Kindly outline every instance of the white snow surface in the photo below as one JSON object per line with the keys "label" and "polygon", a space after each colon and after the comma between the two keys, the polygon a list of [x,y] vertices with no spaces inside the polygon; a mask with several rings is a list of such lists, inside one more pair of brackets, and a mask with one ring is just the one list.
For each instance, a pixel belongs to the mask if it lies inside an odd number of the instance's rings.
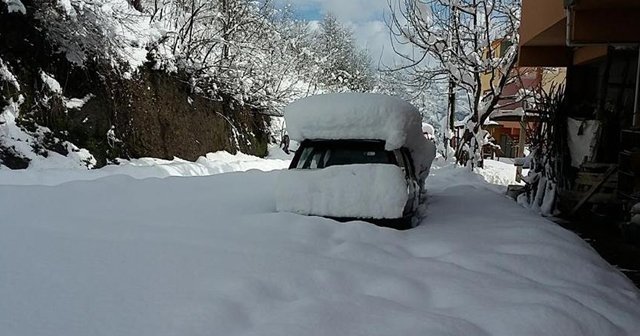
{"label": "white snow surface", "polygon": [[38,169],[14,170],[0,169],[0,185],[45,185],[52,186],[72,181],[85,180],[94,180],[113,175],[125,175],[136,179],[157,178],[163,178],[173,176],[206,176],[229,172],[244,171],[256,169],[265,171],[288,168],[290,161],[282,159],[265,159],[241,153],[231,154],[225,151],[221,151],[213,153],[209,153],[193,162],[177,158],[170,160],[151,158],[144,158],[128,160],[120,160],[118,165],[109,165],[95,170],[60,168],[58,162],[42,159]]}
{"label": "white snow surface", "polygon": [[58,0],[57,2],[60,7],[65,10],[66,13],[71,16],[75,16],[76,15],[75,11],[72,6],[70,0]]}
{"label": "white snow surface", "polygon": [[20,91],[20,86],[16,78],[13,74],[8,68],[1,58],[0,59],[0,80],[7,82],[13,86],[18,91]]}
{"label": "white snow surface", "polygon": [[[501,158],[497,160],[484,160],[484,167],[474,169],[477,173],[484,177],[487,182],[492,184],[505,186],[512,185],[524,185],[524,182],[520,182],[516,181],[516,176],[517,168],[514,164],[514,159],[506,158]],[[528,169],[523,169],[523,175],[526,176]]]}
{"label": "white snow surface", "polygon": [[[17,125],[17,121],[20,106],[24,101],[24,97],[20,94],[17,101],[10,98],[7,105],[0,112],[0,142],[4,147],[9,148],[18,155],[30,160],[29,167],[31,171],[38,171],[51,167],[55,167],[59,170],[66,171],[70,169],[80,169],[85,170],[95,165],[95,159],[86,149],[80,148],[69,142],[65,141],[61,143],[68,151],[68,155],[65,156],[53,151],[41,149],[47,155],[45,156],[38,154],[34,151],[34,144],[40,143],[45,134],[50,133],[49,128],[38,126],[34,132],[28,132]],[[9,172],[9,169],[0,164],[0,181],[7,175],[11,181],[17,176]],[[29,174],[31,178],[47,177],[47,175],[34,174]]]}
{"label": "white snow surface", "polygon": [[58,81],[55,79],[50,75],[42,71],[40,71],[40,75],[42,80],[47,87],[52,93],[61,94],[62,94],[62,88]]}
{"label": "white snow surface", "polygon": [[403,172],[398,166],[385,164],[358,164],[327,167],[323,169],[297,169],[284,172],[280,174],[276,192],[276,200],[277,210],[307,215],[329,216],[333,217],[391,219],[402,217],[404,208],[408,200],[407,187]]}
{"label": "white snow surface", "polygon": [[349,92],[317,95],[304,98],[287,105],[284,110],[287,130],[291,139],[295,141],[301,142],[307,139],[316,140],[337,140],[344,139],[381,140],[385,141],[385,149],[390,150],[406,147],[411,151],[417,171],[424,177],[428,176],[428,172],[435,155],[435,144],[425,138],[422,132],[422,125],[420,113],[413,105],[399,98],[380,94],[360,93]]}
{"label": "white snow surface", "polygon": [[463,168],[435,166],[427,183],[430,196],[421,226],[408,231],[396,231],[361,222],[339,223],[328,219],[276,212],[275,188],[282,171],[252,171],[200,177],[174,177],[137,180],[127,176],[110,176],[94,181],[77,181],[54,186],[1,186],[0,191],[0,298],[0,330],[7,335],[200,335],[536,335],[636,335],[640,327],[640,293],[627,278],[602,259],[582,239],[498,194],[478,175]]}
{"label": "white snow surface", "polygon": [[429,138],[429,139],[433,139],[435,135],[435,128],[430,124],[422,122],[422,130],[423,134]]}
{"label": "white snow surface", "polygon": [[7,6],[8,13],[17,13],[26,14],[26,9],[23,3],[19,0],[2,0]]}
{"label": "white snow surface", "polygon": [[67,109],[81,109],[88,101],[94,97],[94,95],[92,94],[87,94],[85,97],[81,98],[68,98],[64,97],[63,100]]}

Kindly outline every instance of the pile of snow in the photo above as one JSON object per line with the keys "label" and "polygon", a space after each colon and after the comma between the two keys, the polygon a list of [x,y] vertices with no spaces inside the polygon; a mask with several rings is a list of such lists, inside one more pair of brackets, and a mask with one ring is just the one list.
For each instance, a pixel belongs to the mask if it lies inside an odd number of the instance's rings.
{"label": "pile of snow", "polygon": [[407,186],[403,171],[398,166],[383,164],[361,164],[355,165],[333,166],[316,170],[291,170],[284,172],[280,177],[276,194],[277,210],[307,215],[330,216],[334,217],[390,219],[401,218],[408,199]]}
{"label": "pile of snow", "polygon": [[172,176],[206,176],[229,172],[244,171],[255,169],[264,171],[282,169],[286,169],[290,163],[290,160],[274,159],[265,159],[241,153],[231,154],[225,151],[221,151],[213,153],[209,153],[193,162],[177,158],[170,160],[151,158],[144,158],[128,160],[119,160],[119,165],[109,165],[95,170],[70,169],[66,168],[56,161],[41,160],[37,168],[31,168],[23,170],[16,170],[0,169],[0,185],[57,185],[71,181],[88,180],[94,180],[113,175],[124,175],[138,179],[155,178],[164,178]]}
{"label": "pile of snow", "polygon": [[[285,153],[283,149],[277,146],[273,145],[269,147],[268,154],[266,158],[269,159],[282,160],[291,161],[293,158],[295,153],[290,151],[289,154]],[[291,144],[290,146],[290,150],[291,150]]]}
{"label": "pile of snow", "polygon": [[[472,184],[476,186],[482,186],[486,188],[490,188],[499,193],[504,193],[508,185],[524,185],[524,182],[516,182],[516,171],[517,167],[513,165],[513,159],[502,158],[500,161],[492,160],[484,160],[484,168],[474,168],[473,173],[467,168],[461,168],[450,162],[445,162],[442,157],[438,157],[434,163],[431,176],[437,176],[435,184],[439,187],[454,186],[461,184]],[[524,169],[522,174],[526,175],[528,170]],[[445,185],[437,185],[442,182]]]}
{"label": "pile of snow", "polygon": [[422,130],[421,116],[415,107],[399,98],[379,94],[357,93],[338,93],[312,96],[294,102],[285,107],[285,118],[288,132],[291,139],[300,142],[307,139],[316,140],[335,140],[346,139],[379,140],[385,141],[385,150],[393,150],[406,147],[411,151],[417,171],[421,177],[426,177],[435,155],[435,145],[424,137]]}
{"label": "pile of snow", "polygon": [[[484,166],[483,168],[476,168],[475,172],[481,175],[488,183],[505,186],[512,185],[524,185],[523,181],[518,182],[516,179],[517,168],[514,164],[514,159],[503,158],[498,160],[483,160]],[[528,170],[524,169],[522,174],[526,176]]]}
{"label": "pile of snow", "polygon": [[395,231],[360,222],[340,223],[323,218],[276,212],[274,192],[279,172],[245,172],[202,177],[135,180],[124,176],[112,176],[92,182],[83,181],[54,186],[3,186],[0,190],[1,215],[0,226],[0,330],[7,335],[186,335],[475,335],[499,336],[636,335],[640,327],[640,294],[630,281],[596,254],[585,242],[575,235],[487,189],[487,184],[465,169],[436,168],[428,182],[430,202],[423,224],[409,231]]}

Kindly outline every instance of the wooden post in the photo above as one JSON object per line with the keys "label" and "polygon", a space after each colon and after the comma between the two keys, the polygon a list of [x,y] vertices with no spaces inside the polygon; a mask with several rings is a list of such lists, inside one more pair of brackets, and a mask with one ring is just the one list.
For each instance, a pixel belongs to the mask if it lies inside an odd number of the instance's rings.
{"label": "wooden post", "polygon": [[[519,144],[518,145],[518,153],[517,157],[524,157],[524,152],[526,133],[526,129],[527,125],[523,118],[520,122]],[[516,169],[516,180],[517,182],[521,182],[522,178],[522,169],[523,169],[522,165],[518,165]]]}

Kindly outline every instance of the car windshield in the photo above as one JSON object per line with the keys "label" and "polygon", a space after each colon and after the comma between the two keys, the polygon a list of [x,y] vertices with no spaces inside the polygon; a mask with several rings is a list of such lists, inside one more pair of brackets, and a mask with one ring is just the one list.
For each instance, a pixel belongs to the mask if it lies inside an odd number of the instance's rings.
{"label": "car windshield", "polygon": [[375,142],[367,143],[369,142],[357,143],[338,142],[336,143],[313,143],[303,146],[301,155],[296,165],[296,168],[308,169],[330,167],[331,166],[353,164],[397,164],[392,152],[386,151],[380,143]]}

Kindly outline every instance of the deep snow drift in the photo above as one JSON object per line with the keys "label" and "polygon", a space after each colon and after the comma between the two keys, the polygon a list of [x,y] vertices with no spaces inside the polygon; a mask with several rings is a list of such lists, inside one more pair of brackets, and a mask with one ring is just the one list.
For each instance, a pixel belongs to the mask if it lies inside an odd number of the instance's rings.
{"label": "deep snow drift", "polygon": [[563,335],[636,335],[640,327],[640,294],[630,281],[603,260],[577,236],[528,211],[490,189],[481,177],[461,169],[446,167],[434,169],[427,182],[430,198],[421,227],[406,231],[396,231],[360,222],[340,223],[321,218],[275,212],[274,188],[278,172],[253,171],[201,177],[138,180],[125,176],[111,176],[93,181],[78,181],[55,186],[1,186],[0,191],[0,328],[2,335],[154,335]]}

